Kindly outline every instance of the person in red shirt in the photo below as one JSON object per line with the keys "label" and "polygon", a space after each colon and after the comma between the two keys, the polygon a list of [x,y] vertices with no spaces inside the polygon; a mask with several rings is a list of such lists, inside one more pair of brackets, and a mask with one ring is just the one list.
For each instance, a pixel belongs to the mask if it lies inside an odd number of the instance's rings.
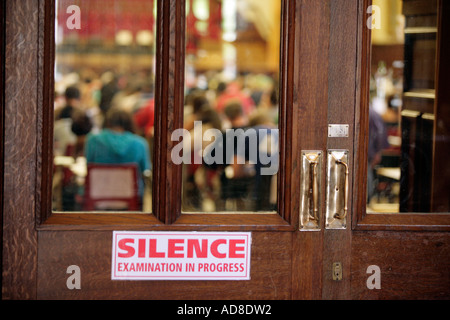
{"label": "person in red shirt", "polygon": [[134,114],[134,120],[139,129],[142,130],[144,135],[148,138],[153,137],[154,129],[154,99],[150,99],[143,107]]}
{"label": "person in red shirt", "polygon": [[229,103],[234,102],[238,102],[242,107],[244,114],[248,116],[254,110],[255,106],[254,101],[248,95],[241,91],[239,84],[232,81],[227,87],[224,93],[219,96],[216,103],[216,108],[217,112],[222,113],[224,112],[225,108]]}

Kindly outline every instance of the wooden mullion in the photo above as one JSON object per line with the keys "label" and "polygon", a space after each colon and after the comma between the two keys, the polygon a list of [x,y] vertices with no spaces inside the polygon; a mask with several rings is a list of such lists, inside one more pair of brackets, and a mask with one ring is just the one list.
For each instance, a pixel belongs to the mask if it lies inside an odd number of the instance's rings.
{"label": "wooden mullion", "polygon": [[185,47],[184,43],[185,35],[185,0],[173,0],[165,1],[159,0],[158,4],[157,17],[157,41],[158,45],[156,57],[157,65],[155,91],[155,143],[153,163],[154,172],[153,189],[154,213],[160,221],[170,225],[181,215],[181,188],[182,166],[175,166],[171,160],[171,151],[174,145],[170,138],[173,131],[183,127],[184,83],[184,59]]}
{"label": "wooden mullion", "polygon": [[357,73],[357,89],[355,109],[355,127],[354,150],[354,182],[353,189],[355,192],[352,221],[352,228],[354,229],[365,214],[366,207],[367,187],[367,172],[368,168],[367,161],[368,147],[368,136],[369,116],[368,114],[369,98],[371,55],[371,30],[365,27],[365,22],[368,18],[367,9],[372,3],[372,0],[361,0],[360,2],[358,23],[359,27],[357,41],[358,50]]}
{"label": "wooden mullion", "polygon": [[52,212],[52,189],[53,163],[53,132],[54,114],[53,110],[54,98],[54,72],[55,50],[55,0],[39,0],[39,39],[38,58],[39,68],[38,73],[39,77],[38,82],[38,102],[37,123],[38,127],[37,138],[37,175],[36,188],[37,192],[36,211],[36,224],[38,225],[46,221],[50,216]]}
{"label": "wooden mullion", "polygon": [[[328,90],[329,86],[328,72],[329,68],[329,57],[328,50],[330,42],[330,1],[315,2],[302,0],[297,0],[295,10],[295,54],[293,63],[294,79],[291,84],[294,88],[292,111],[292,128],[293,140],[287,142],[291,149],[293,159],[291,172],[286,173],[291,175],[291,190],[300,190],[301,168],[300,160],[302,150],[321,150],[325,152],[327,145]],[[318,299],[322,298],[323,271],[321,267],[323,260],[324,223],[322,221],[320,231],[312,232],[297,231],[293,236],[292,281],[292,300]],[[298,229],[298,214],[300,209],[299,192],[293,192],[290,212],[294,215],[293,220]],[[325,193],[324,172],[322,172],[322,182],[321,194]],[[322,208],[321,217],[324,213]]]}
{"label": "wooden mullion", "polygon": [[[4,123],[5,101],[4,97],[5,83],[4,64],[5,66],[5,17],[4,13],[5,13],[6,2],[2,2],[0,5],[0,131],[1,135],[0,144],[0,159],[2,159],[0,166],[1,177],[0,184],[0,219],[1,223],[0,234],[0,239],[1,245],[0,250],[0,254],[3,258],[3,208],[4,192],[3,188],[4,182],[4,143],[5,143],[4,139],[5,135],[4,130]],[[3,289],[3,276],[0,280],[0,284]],[[0,269],[3,270],[3,265]]]}
{"label": "wooden mullion", "polygon": [[295,134],[294,128],[295,122],[293,103],[293,93],[294,73],[295,27],[296,1],[282,0],[281,34],[280,37],[280,85],[279,104],[280,108],[279,112],[280,148],[280,163],[278,177],[278,211],[281,217],[293,225],[297,224],[298,217],[292,214],[293,208],[298,204],[299,194],[291,187],[293,182],[292,170],[297,155],[293,149]]}

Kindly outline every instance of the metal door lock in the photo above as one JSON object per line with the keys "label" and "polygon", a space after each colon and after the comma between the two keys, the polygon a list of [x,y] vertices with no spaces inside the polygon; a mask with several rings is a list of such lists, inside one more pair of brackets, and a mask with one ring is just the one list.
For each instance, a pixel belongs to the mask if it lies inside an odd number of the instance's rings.
{"label": "metal door lock", "polygon": [[333,268],[332,273],[333,277],[333,281],[342,281],[343,277],[343,273],[342,264],[341,262],[336,262],[334,263],[333,264]]}

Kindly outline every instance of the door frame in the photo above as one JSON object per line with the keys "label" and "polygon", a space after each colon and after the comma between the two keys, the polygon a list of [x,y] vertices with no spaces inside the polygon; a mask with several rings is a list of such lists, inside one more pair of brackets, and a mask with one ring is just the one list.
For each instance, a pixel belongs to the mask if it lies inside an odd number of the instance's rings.
{"label": "door frame", "polygon": [[[183,127],[185,33],[182,28],[185,20],[185,0],[175,0],[163,1],[157,0],[159,4],[157,10],[157,39],[162,39],[156,53],[157,61],[155,91],[155,131],[154,152],[152,161],[154,169],[153,178],[153,199],[159,199],[153,202],[153,215],[135,215],[125,214],[99,215],[93,214],[83,217],[83,225],[94,226],[100,225],[104,228],[111,227],[111,222],[126,225],[130,223],[145,229],[162,227],[166,228],[174,225],[187,226],[191,225],[197,228],[208,228],[227,227],[236,230],[242,230],[246,225],[250,228],[257,226],[263,230],[267,228],[283,231],[294,230],[295,218],[290,216],[284,208],[286,204],[279,202],[279,215],[268,218],[266,214],[238,215],[228,215],[204,214],[200,216],[181,214],[181,198],[173,195],[181,194],[182,166],[175,166],[170,159],[170,150],[178,143],[170,140],[171,133],[176,129]],[[51,130],[46,130],[53,122],[53,116],[41,108],[38,112],[47,116],[39,119],[43,129],[38,156],[43,164],[42,172],[38,179],[38,188],[41,188],[39,203],[42,203],[41,215],[36,218],[39,230],[48,230],[57,226],[76,224],[80,218],[80,214],[66,214],[52,213],[51,200],[47,195],[52,192],[47,177],[52,173],[52,164],[47,150],[52,150],[53,137]],[[293,89],[290,85],[293,75],[289,64],[293,59],[294,33],[293,24],[296,1],[281,0],[284,24],[281,29],[282,51],[280,78],[287,80],[281,87],[281,106],[289,105],[292,99]],[[42,74],[53,75],[54,48],[53,37],[54,23],[51,17],[54,15],[54,0],[40,0],[45,8],[41,22],[44,29],[41,41],[44,45],[39,49],[44,51]],[[285,147],[287,142],[296,139],[289,130],[292,120],[290,109],[281,107],[280,122],[281,149],[280,162],[291,163],[289,147]],[[285,179],[284,168],[280,168],[279,181],[280,188],[278,196],[291,192],[286,187]],[[53,78],[45,76],[43,82],[44,94],[52,91],[45,89],[53,87]],[[47,105],[51,105],[52,93],[44,97]]]}
{"label": "door frame", "polygon": [[[157,172],[153,180],[165,189],[152,188],[160,204],[154,205],[154,214],[51,214],[51,185],[52,167],[51,163],[53,110],[53,79],[54,43],[52,35],[54,31],[54,0],[28,0],[21,3],[9,0],[5,2],[6,33],[5,66],[5,91],[11,93],[5,96],[5,164],[4,211],[3,230],[5,239],[3,257],[4,297],[16,299],[34,299],[39,296],[38,287],[38,266],[41,256],[38,246],[44,235],[88,231],[96,232],[111,231],[118,228],[130,230],[174,231],[179,230],[189,231],[212,230],[269,232],[290,234],[295,230],[296,215],[283,217],[277,214],[182,215],[180,201],[173,201],[173,194],[180,194],[181,180],[181,167],[173,166],[168,160],[171,144],[169,132],[182,125],[182,94],[183,72],[177,72],[184,61],[184,33],[179,30],[184,10],[184,1],[175,0],[161,1],[158,7],[158,37],[164,40],[157,53],[160,65],[155,98],[160,102],[160,109],[155,122],[157,137],[154,147],[162,149],[154,154],[154,162]],[[295,18],[298,13],[300,1],[282,0],[284,16],[282,30],[282,77],[287,85],[282,92],[281,102],[285,105],[293,99],[293,88],[291,80],[294,76],[293,68],[288,65],[293,59],[295,39],[293,33],[298,25],[289,19]],[[296,140],[295,135],[288,128],[293,126],[292,108],[281,108],[281,157],[292,169],[296,151],[290,143]],[[291,207],[295,197],[283,196],[280,202],[280,213],[291,212],[283,206]],[[279,182],[281,195],[293,192],[284,182]],[[281,181],[293,173],[282,168]],[[15,34],[20,34],[27,40],[22,42]],[[16,253],[27,251],[26,255]]]}
{"label": "door frame", "polygon": [[[35,299],[43,296],[39,291],[39,261],[47,257],[37,249],[40,241],[49,241],[61,234],[85,234],[92,232],[99,237],[116,229],[164,231],[251,231],[257,233],[260,241],[269,234],[290,242],[291,299],[351,299],[361,292],[363,274],[356,274],[354,250],[362,244],[352,241],[365,235],[373,237],[373,231],[450,231],[448,218],[440,216],[422,216],[406,217],[364,215],[365,209],[361,188],[365,178],[365,164],[360,165],[360,159],[364,159],[367,119],[360,106],[367,104],[367,68],[370,46],[367,34],[364,30],[368,16],[366,12],[371,0],[342,0],[330,1],[282,0],[283,6],[281,57],[281,105],[281,162],[286,165],[280,167],[278,215],[251,214],[247,215],[184,215],[181,211],[181,199],[172,202],[171,194],[181,194],[181,169],[169,164],[169,152],[157,152],[153,160],[158,169],[155,180],[166,189],[154,188],[154,197],[163,199],[154,208],[154,214],[107,215],[103,214],[50,214],[51,175],[50,156],[52,134],[49,125],[53,120],[52,112],[44,112],[52,106],[53,66],[54,45],[51,37],[46,36],[53,28],[52,14],[53,2],[49,0],[25,0],[20,2],[8,0],[4,2],[3,34],[5,46],[2,50],[2,121],[2,154],[4,161],[2,171],[2,279],[3,297],[11,299]],[[347,216],[347,230],[326,230],[323,219],[320,232],[299,232],[301,150],[320,150],[325,151],[331,149],[349,149],[351,166],[349,207],[353,212]],[[160,37],[167,39],[158,50],[160,69],[169,68],[171,73],[158,73],[157,97],[161,102],[156,122],[157,138],[154,149],[169,150],[172,144],[167,133],[183,125],[179,106],[181,97],[182,72],[176,72],[182,64],[184,36],[180,29],[184,1],[170,0],[158,8]],[[328,124],[349,124],[350,131],[347,139],[327,137]],[[332,280],[332,265],[339,261],[343,266],[343,281]],[[322,194],[325,194],[326,177],[325,168],[322,173]],[[440,233],[438,237],[448,240],[448,235]],[[303,134],[302,128],[308,128],[308,134]],[[382,236],[388,239],[390,235],[383,232]]]}
{"label": "door frame", "polygon": [[[1,261],[3,262],[3,208],[4,194],[3,190],[4,178],[4,135],[4,113],[5,109],[4,107],[5,103],[4,96],[4,87],[5,79],[4,75],[5,55],[5,27],[6,29],[5,20],[5,1],[0,6],[0,24],[1,28],[0,37],[0,90],[0,130],[1,134],[0,149],[0,159],[2,159],[0,166],[1,177],[0,184],[0,205],[2,209],[0,213],[0,219],[2,227],[0,231],[0,238],[1,246],[0,251]],[[0,280],[0,285],[3,285],[3,276]],[[3,272],[3,263],[0,269]]]}
{"label": "door frame", "polygon": [[[367,214],[366,209],[367,162],[368,146],[368,115],[371,60],[371,31],[366,25],[372,13],[367,11],[372,4],[372,0],[361,0],[358,12],[357,60],[354,124],[354,142],[353,185],[352,226],[349,235],[351,244],[349,248],[351,285],[350,290],[352,299],[448,299],[450,295],[448,272],[450,264],[449,254],[450,234],[450,214],[422,213],[380,214]],[[372,266],[379,267],[381,280],[381,289],[370,290],[366,282],[370,276],[370,271]],[[445,57],[448,50],[448,44],[443,51],[441,47],[441,56]],[[448,102],[448,94],[440,98]],[[449,28],[447,23],[445,28],[447,37]],[[450,6],[446,3],[447,15]],[[439,1],[441,6],[446,1]],[[440,33],[441,38],[446,36]]]}
{"label": "door frame", "polygon": [[[399,214],[367,214],[365,209],[366,207],[366,190],[364,187],[367,183],[367,165],[366,161],[359,161],[367,158],[368,150],[368,140],[369,131],[364,129],[368,127],[369,117],[368,112],[364,112],[369,106],[370,77],[371,65],[371,30],[365,26],[371,15],[363,8],[369,8],[372,4],[372,0],[361,0],[362,8],[359,13],[358,34],[358,56],[359,58],[356,83],[358,87],[355,96],[357,99],[355,109],[355,150],[354,155],[355,159],[354,172],[354,199],[352,225],[353,230],[370,231],[382,231],[386,230],[399,231],[450,231],[450,215],[431,213]],[[439,46],[443,42],[438,39],[438,47],[442,58],[450,51],[449,46]],[[448,103],[448,97],[442,92],[439,98],[441,103]],[[440,76],[442,82],[448,82],[448,77],[444,71]],[[446,33],[440,37],[448,36],[448,23],[442,29]],[[439,7],[444,8],[445,1],[439,0]],[[443,9],[438,23],[442,24]],[[445,9],[448,13],[449,7],[447,3]]]}
{"label": "door frame", "polygon": [[[279,215],[182,215],[180,200],[174,202],[171,196],[173,192],[180,194],[181,182],[181,168],[169,164],[167,152],[156,152],[153,161],[157,170],[154,180],[164,189],[153,188],[156,199],[166,199],[154,207],[154,214],[147,215],[63,214],[51,214],[51,157],[53,112],[47,111],[53,104],[53,76],[54,42],[51,36],[54,29],[54,6],[51,0],[28,0],[21,3],[9,0],[5,2],[5,16],[8,27],[5,31],[5,73],[8,77],[5,82],[5,92],[14,93],[5,97],[5,138],[4,147],[5,171],[3,232],[5,238],[3,257],[4,296],[17,299],[35,299],[38,295],[38,246],[40,234],[48,233],[87,231],[101,232],[114,230],[118,226],[127,229],[152,230],[210,230],[278,232],[292,233],[292,299],[317,299],[343,293],[341,285],[325,292],[333,292],[324,296],[321,289],[329,287],[328,278],[323,279],[323,274],[329,274],[328,270],[322,270],[323,259],[335,250],[323,245],[323,240],[343,232],[325,232],[323,226],[318,233],[298,232],[299,195],[301,170],[299,162],[301,150],[326,150],[328,146],[326,134],[330,80],[328,74],[330,52],[334,49],[330,45],[330,12],[335,13],[334,18],[342,17],[345,1],[322,1],[282,0],[283,7],[280,78],[284,80],[281,86],[280,134],[281,138],[280,159],[286,165],[279,167]],[[182,125],[182,112],[181,108],[183,72],[177,72],[183,64],[184,33],[179,30],[183,18],[184,0],[160,1],[158,9],[158,36],[165,39],[158,51],[160,70],[167,69],[171,72],[157,74],[156,98],[161,102],[155,123],[157,135],[155,150],[169,150],[172,144],[167,133]],[[27,41],[14,37],[18,33],[22,34]],[[309,128],[309,135],[302,134],[302,128]],[[28,252],[18,256],[16,252]],[[35,30],[30,25],[39,26]]]}

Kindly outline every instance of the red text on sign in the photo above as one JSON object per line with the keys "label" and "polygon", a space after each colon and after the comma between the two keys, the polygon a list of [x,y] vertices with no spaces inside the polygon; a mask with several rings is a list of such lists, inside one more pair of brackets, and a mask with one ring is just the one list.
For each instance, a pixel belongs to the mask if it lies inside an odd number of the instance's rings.
{"label": "red text on sign", "polygon": [[149,239],[143,239],[123,238],[118,243],[118,248],[122,251],[118,253],[118,257],[123,258],[133,258],[137,256],[139,258],[204,258],[213,257],[219,259],[233,258],[236,259],[245,259],[245,240],[239,239],[217,239],[211,242],[206,239],[167,239],[167,243],[163,246],[166,250],[158,249],[158,239],[151,238]]}

